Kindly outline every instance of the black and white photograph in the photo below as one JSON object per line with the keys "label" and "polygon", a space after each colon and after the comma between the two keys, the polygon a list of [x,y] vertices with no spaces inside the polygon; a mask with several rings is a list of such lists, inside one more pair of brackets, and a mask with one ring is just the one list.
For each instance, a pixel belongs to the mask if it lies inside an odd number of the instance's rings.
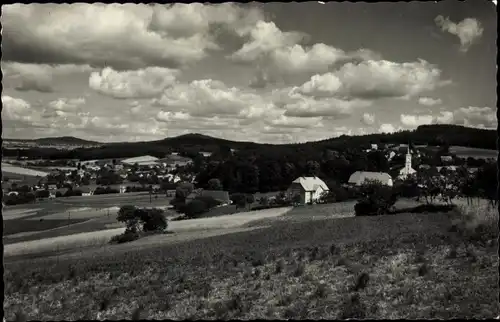
{"label": "black and white photograph", "polygon": [[440,1],[349,2],[321,1],[300,2],[112,3],[13,3],[1,5],[2,139],[2,188],[4,321],[150,320],[491,319],[500,317],[498,236],[497,5],[492,0]]}

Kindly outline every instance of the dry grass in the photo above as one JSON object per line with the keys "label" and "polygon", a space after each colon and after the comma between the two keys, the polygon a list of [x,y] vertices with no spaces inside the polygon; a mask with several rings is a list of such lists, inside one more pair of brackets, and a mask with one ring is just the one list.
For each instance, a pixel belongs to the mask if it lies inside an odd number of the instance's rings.
{"label": "dry grass", "polygon": [[[123,253],[111,252],[105,257],[98,256],[75,258],[65,261],[42,260],[5,264],[6,289],[4,306],[7,318],[12,318],[20,310],[30,319],[46,320],[107,319],[251,319],[314,319],[371,318],[375,319],[484,318],[496,317],[498,310],[498,258],[495,245],[464,239],[463,235],[447,231],[453,219],[443,214],[419,215],[402,214],[395,216],[365,217],[295,223],[281,223],[265,229],[209,238]],[[453,248],[456,252],[454,257],[448,256]]]}
{"label": "dry grass", "polygon": [[80,208],[75,208],[69,209],[65,211],[51,214],[38,218],[34,218],[31,220],[38,220],[42,218],[45,220],[59,220],[71,218],[72,219],[90,219],[108,216],[116,217],[116,215],[119,209],[118,207],[112,207],[100,209],[94,209],[87,207]]}
{"label": "dry grass", "polygon": [[8,220],[19,219],[25,217],[31,216],[41,210],[41,208],[29,209],[4,209],[6,208],[2,209],[2,214],[3,220]]}

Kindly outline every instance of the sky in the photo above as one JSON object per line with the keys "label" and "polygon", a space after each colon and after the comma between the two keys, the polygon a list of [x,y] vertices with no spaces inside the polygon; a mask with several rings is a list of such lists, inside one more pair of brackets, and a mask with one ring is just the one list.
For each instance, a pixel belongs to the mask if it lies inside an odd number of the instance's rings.
{"label": "sky", "polygon": [[71,136],[104,142],[156,140],[189,133],[199,133],[232,140],[277,143],[303,142],[340,136],[390,132],[413,129],[420,125],[440,123],[485,128],[497,128],[496,103],[496,7],[489,1],[465,1],[418,2],[368,3],[335,2],[218,4],[18,4],[2,6],[2,121],[4,138],[30,139],[44,137]]}

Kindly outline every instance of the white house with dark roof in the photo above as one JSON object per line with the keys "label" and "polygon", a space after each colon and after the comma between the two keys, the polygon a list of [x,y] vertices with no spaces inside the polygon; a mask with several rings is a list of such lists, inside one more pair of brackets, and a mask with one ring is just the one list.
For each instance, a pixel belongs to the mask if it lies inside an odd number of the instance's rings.
{"label": "white house with dark roof", "polygon": [[380,181],[383,185],[392,186],[393,186],[393,182],[392,178],[388,173],[380,172],[357,171],[350,176],[350,177],[348,181],[349,184],[359,186],[364,184],[366,180],[375,180]]}
{"label": "white house with dark roof", "polygon": [[324,181],[317,177],[299,177],[293,181],[287,191],[290,198],[292,198],[297,195],[300,195],[300,204],[305,204],[317,201],[320,197],[323,192],[329,191],[328,187]]}

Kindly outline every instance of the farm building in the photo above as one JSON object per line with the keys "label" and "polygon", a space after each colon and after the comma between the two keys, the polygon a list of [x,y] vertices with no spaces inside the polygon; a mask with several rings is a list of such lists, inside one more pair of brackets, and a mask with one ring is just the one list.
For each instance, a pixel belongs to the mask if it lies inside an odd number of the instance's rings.
{"label": "farm building", "polygon": [[153,156],[148,155],[144,156],[143,156],[125,159],[120,162],[125,165],[132,166],[135,164],[138,164],[140,168],[141,167],[145,167],[159,165],[158,161],[159,159]]}
{"label": "farm building", "polygon": [[299,177],[293,181],[291,185],[288,190],[288,195],[292,198],[297,195],[301,196],[299,203],[304,204],[313,202],[319,199],[322,193],[330,190],[324,181],[317,177]]}
{"label": "farm building", "polygon": [[393,185],[393,181],[391,176],[387,173],[379,172],[377,172],[355,171],[350,177],[348,181],[349,184],[358,186],[363,184],[367,180],[375,180],[379,181],[384,185],[391,186]]}

